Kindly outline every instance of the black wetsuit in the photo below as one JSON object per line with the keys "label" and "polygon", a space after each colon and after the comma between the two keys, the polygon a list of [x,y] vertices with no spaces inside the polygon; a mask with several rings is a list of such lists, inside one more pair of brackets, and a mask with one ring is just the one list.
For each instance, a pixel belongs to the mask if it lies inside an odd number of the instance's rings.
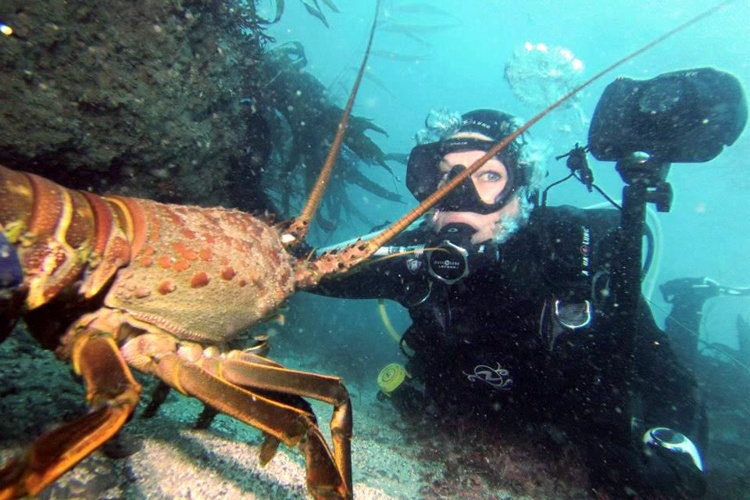
{"label": "black wetsuit", "polygon": [[[436,403],[443,412],[473,412],[494,422],[531,421],[555,423],[593,447],[634,449],[635,436],[631,429],[631,415],[642,420],[642,430],[657,426],[671,427],[691,436],[697,412],[693,378],[675,359],[665,335],[657,326],[645,302],[640,306],[636,346],[629,374],[620,373],[623,364],[611,362],[616,356],[629,356],[619,350],[616,326],[610,318],[615,298],[609,295],[610,263],[616,254],[614,243],[619,214],[612,210],[586,211],[569,207],[535,209],[528,223],[500,246],[472,247],[468,275],[450,286],[428,273],[424,255],[410,254],[364,265],[358,272],[322,283],[316,293],[347,298],[389,298],[407,307],[413,323],[404,334],[403,342],[414,354],[408,366],[411,373],[424,382],[427,399]],[[440,237],[426,229],[404,233],[391,245],[440,244]],[[591,325],[575,329],[562,327],[560,323],[580,324],[587,299],[593,305]]]}

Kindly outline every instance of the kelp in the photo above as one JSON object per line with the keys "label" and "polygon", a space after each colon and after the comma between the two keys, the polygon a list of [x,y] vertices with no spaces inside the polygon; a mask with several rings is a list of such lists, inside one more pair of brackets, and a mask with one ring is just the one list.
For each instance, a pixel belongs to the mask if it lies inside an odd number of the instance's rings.
{"label": "kelp", "polygon": [[[270,165],[263,172],[263,189],[272,196],[282,214],[293,214],[306,196],[323,162],[343,110],[333,103],[325,86],[304,70],[307,62],[302,43],[290,42],[266,52],[262,68],[266,85],[262,90],[263,102],[267,107],[265,116],[270,126],[273,149]],[[378,166],[393,174],[383,150],[367,135],[368,131],[386,135],[386,131],[365,117],[351,116],[343,150],[323,204],[323,213],[315,219],[326,232],[334,229],[343,217],[354,217],[369,225],[374,225],[348,196],[347,187],[357,186],[380,198],[402,203],[401,196],[368,179],[362,170],[362,165]]]}
{"label": "kelp", "polygon": [[[308,13],[323,23],[327,27],[329,27],[328,22],[317,0],[300,0]],[[267,22],[271,24],[278,22],[282,18],[285,8],[285,0],[274,0],[275,6],[276,8],[274,18]],[[322,2],[327,8],[336,13],[340,12],[332,0],[322,0]]]}

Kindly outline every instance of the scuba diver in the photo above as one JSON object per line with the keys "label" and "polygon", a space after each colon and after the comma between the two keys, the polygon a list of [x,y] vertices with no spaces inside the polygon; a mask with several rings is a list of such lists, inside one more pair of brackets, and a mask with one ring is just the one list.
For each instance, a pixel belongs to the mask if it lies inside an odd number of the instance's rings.
{"label": "scuba diver", "polygon": [[737,319],[737,340],[739,347],[738,353],[730,353],[731,349],[723,344],[709,343],[702,340],[699,333],[703,317],[704,304],[710,299],[718,297],[750,297],[750,287],[730,287],[721,285],[714,280],[704,277],[699,278],[681,278],[671,280],[659,286],[664,301],[672,305],[670,313],[665,322],[665,331],[673,344],[675,353],[682,363],[689,368],[695,368],[702,363],[701,344],[707,349],[716,351],[720,355],[736,354],[738,357],[735,361],[737,365],[750,365],[750,328],[740,315]]}
{"label": "scuba diver", "polygon": [[[700,455],[688,437],[697,429],[698,408],[695,396],[695,382],[674,357],[665,334],[658,329],[646,305],[639,309],[635,371],[627,384],[630,391],[639,396],[643,410],[641,433],[652,439],[678,440],[691,450],[685,454],[662,446],[657,454],[633,436],[628,412],[622,409],[621,374],[612,372],[608,357],[618,347],[611,335],[608,267],[619,213],[613,210],[588,211],[569,207],[535,207],[542,175],[537,164],[530,159],[522,139],[517,139],[438,205],[421,227],[401,235],[393,245],[402,247],[403,256],[372,263],[344,279],[325,281],[317,291],[326,295],[351,298],[389,298],[407,307],[413,323],[402,337],[403,348],[412,355],[406,370],[424,386],[424,400],[444,412],[471,413],[504,426],[523,421],[550,422],[559,425],[583,445],[597,487],[660,492],[700,496],[705,488]],[[419,201],[433,192],[441,183],[470,164],[517,127],[515,119],[506,113],[484,109],[463,114],[460,125],[442,140],[414,147],[408,161],[407,186]]]}
{"label": "scuba diver", "polygon": [[[525,139],[519,138],[495,156],[435,207],[418,228],[402,233],[392,244],[388,258],[369,262],[344,277],[324,281],[313,293],[344,298],[388,298],[407,308],[412,322],[400,342],[409,359],[406,369],[410,377],[389,396],[402,409],[434,408],[444,415],[471,415],[501,429],[528,422],[550,423],[564,430],[583,449],[594,489],[619,497],[658,494],[679,497],[702,497],[706,488],[699,446],[700,413],[694,379],[673,354],[667,337],[657,326],[645,301],[638,308],[632,369],[622,374],[610,360],[618,353],[616,303],[609,287],[620,212],[608,209],[594,210],[536,205],[543,175],[540,165],[531,159]],[[421,201],[519,126],[513,116],[496,110],[480,109],[465,114],[437,140],[416,146],[409,155],[406,186]]]}

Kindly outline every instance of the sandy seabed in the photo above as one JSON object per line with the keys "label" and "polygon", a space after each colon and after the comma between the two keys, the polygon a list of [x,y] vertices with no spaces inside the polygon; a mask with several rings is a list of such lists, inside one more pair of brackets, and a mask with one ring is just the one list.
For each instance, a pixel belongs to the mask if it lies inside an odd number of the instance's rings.
{"label": "sandy seabed", "polygon": [[[224,416],[218,416],[209,430],[194,430],[191,425],[201,409],[200,405],[185,398],[170,397],[157,416],[149,420],[136,417],[127,427],[128,438],[140,441],[142,448],[129,457],[115,460],[106,457],[99,450],[62,478],[41,496],[48,498],[133,498],[201,499],[205,498],[290,499],[310,498],[305,486],[304,460],[298,449],[280,448],[276,456],[266,466],[261,466],[258,459],[261,437],[259,432]],[[381,410],[358,410],[353,449],[354,497],[364,499],[419,498],[422,485],[420,478],[426,470],[424,465],[395,451],[399,437],[398,431],[380,427],[376,416]],[[316,407],[321,420],[330,409]]]}
{"label": "sandy seabed", "polygon": [[[113,442],[105,444],[37,496],[41,499],[296,499],[311,498],[305,486],[305,461],[299,449],[280,446],[277,454],[265,467],[258,463],[262,432],[224,415],[217,416],[208,430],[193,429],[203,405],[172,391],[154,418],[146,419],[141,416],[154,380],[139,376],[146,385],[139,407],[114,444],[136,445],[137,451],[120,458],[112,458]],[[528,498],[588,498],[579,485],[571,488],[559,470],[542,465],[549,457],[531,455],[515,442],[494,442],[484,429],[451,423],[447,429],[429,418],[404,421],[389,403],[378,401],[375,380],[348,384],[354,412],[352,456],[355,499],[422,499],[457,498],[490,500]],[[82,386],[70,374],[70,368],[17,332],[0,345],[0,452],[29,443],[46,429],[86,411]],[[329,440],[328,423],[333,407],[311,400],[323,434]],[[309,366],[313,360],[276,359],[288,366]]]}

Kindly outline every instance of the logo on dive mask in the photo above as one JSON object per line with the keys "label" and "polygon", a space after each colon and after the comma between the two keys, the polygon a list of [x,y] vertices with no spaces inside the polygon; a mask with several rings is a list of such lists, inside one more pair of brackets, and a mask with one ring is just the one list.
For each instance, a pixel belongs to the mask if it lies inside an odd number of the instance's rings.
{"label": "logo on dive mask", "polygon": [[499,259],[496,246],[487,244],[472,245],[471,240],[476,230],[468,224],[453,223],[445,226],[438,234],[436,239],[439,243],[435,245],[428,245],[429,249],[425,252],[428,272],[431,276],[449,285],[453,285],[462,279],[468,276],[471,270],[475,271]]}

